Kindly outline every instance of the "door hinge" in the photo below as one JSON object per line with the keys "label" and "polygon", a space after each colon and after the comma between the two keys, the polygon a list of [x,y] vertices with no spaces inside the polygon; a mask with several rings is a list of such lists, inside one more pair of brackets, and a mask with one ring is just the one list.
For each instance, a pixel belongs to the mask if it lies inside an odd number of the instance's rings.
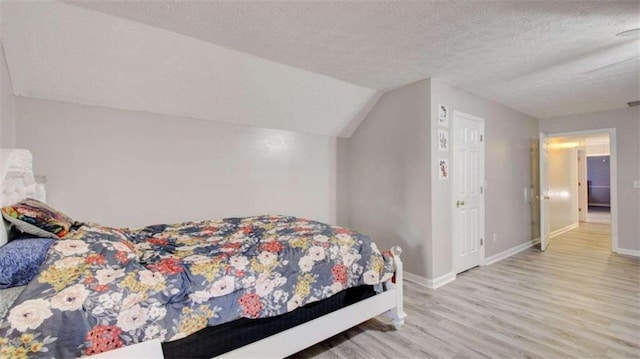
{"label": "door hinge", "polygon": [[483,194],[483,186],[481,186],[480,189],[480,194]]}
{"label": "door hinge", "polygon": [[483,134],[480,134],[480,142],[483,142]]}
{"label": "door hinge", "polygon": [[480,244],[482,247],[483,243],[483,238],[480,238]]}

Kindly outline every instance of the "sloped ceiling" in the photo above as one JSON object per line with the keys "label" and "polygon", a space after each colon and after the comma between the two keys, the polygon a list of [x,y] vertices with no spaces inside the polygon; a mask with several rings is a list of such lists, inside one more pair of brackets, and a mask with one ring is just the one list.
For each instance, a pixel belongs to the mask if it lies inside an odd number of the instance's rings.
{"label": "sloped ceiling", "polygon": [[176,33],[63,3],[53,2],[2,2],[2,37],[14,91],[16,95],[123,109],[137,110],[221,121],[239,124],[337,136],[376,95],[376,91],[322,75],[263,59]]}
{"label": "sloped ceiling", "polygon": [[16,94],[195,117],[320,134],[349,136],[383,91],[429,77],[436,77],[539,118],[605,110],[625,107],[627,102],[640,99],[640,38],[614,35],[639,26],[640,1],[512,1],[490,2],[463,1],[357,2],[335,1],[70,1],[66,3],[2,3],[2,36]]}

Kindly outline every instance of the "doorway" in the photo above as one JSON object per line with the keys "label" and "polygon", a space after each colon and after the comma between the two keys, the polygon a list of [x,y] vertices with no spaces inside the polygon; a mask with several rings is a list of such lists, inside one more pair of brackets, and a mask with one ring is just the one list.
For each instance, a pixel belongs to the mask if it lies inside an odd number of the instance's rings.
{"label": "doorway", "polygon": [[[610,249],[615,252],[617,248],[617,221],[615,129],[604,129],[599,130],[541,135],[541,138],[547,137],[545,144],[548,150],[548,168],[543,169],[542,163],[539,164],[540,170],[539,211],[539,221],[544,222],[545,217],[549,223],[549,239],[578,227],[581,222],[611,224]],[[540,238],[542,238],[542,228],[540,228]]]}
{"label": "doorway", "polygon": [[587,202],[585,206],[587,210],[587,214],[585,222],[600,223],[611,223],[611,200],[610,161],[610,155],[609,140],[608,136],[599,136],[585,139],[586,147],[586,164]]}

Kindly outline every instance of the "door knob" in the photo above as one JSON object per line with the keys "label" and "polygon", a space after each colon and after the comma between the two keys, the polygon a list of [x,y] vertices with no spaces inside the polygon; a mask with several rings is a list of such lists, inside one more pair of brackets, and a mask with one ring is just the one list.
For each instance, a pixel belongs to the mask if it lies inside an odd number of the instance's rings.
{"label": "door knob", "polygon": [[456,203],[456,207],[459,208],[460,206],[464,206],[465,202],[463,201],[458,200]]}

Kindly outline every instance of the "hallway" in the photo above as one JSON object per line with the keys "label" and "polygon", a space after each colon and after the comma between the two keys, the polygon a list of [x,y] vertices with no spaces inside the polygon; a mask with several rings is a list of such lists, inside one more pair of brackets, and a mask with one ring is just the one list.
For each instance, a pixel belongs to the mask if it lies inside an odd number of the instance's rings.
{"label": "hallway", "polygon": [[574,251],[569,258],[572,259],[576,256],[580,258],[593,252],[597,252],[603,254],[608,253],[612,256],[617,256],[611,253],[611,224],[591,222],[580,222],[579,227],[556,237],[551,239],[548,251],[552,246],[556,247],[549,253],[566,253],[566,251]]}
{"label": "hallway", "polygon": [[589,207],[587,214],[587,218],[586,222],[592,223],[596,223],[611,224],[611,211],[609,207]]}

